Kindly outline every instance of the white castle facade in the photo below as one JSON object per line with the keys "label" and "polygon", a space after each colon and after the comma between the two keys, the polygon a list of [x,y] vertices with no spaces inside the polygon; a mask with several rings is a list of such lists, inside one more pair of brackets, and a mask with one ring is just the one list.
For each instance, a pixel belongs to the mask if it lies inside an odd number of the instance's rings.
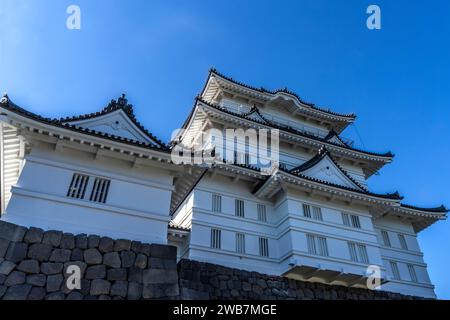
{"label": "white castle facade", "polygon": [[[404,204],[398,193],[379,194],[368,191],[366,180],[394,158],[391,153],[375,153],[354,148],[350,142],[340,137],[341,132],[355,120],[355,116],[334,113],[304,102],[296,95],[286,90],[270,91],[242,84],[211,70],[206,83],[183,127],[169,144],[162,143],[138,122],[124,96],[111,102],[101,112],[62,119],[47,119],[15,105],[6,95],[0,100],[1,219],[21,225],[60,230],[75,233],[89,233],[177,246],[179,257],[302,280],[349,286],[366,287],[368,266],[378,266],[383,290],[433,298],[435,294],[417,239],[417,234],[438,220],[446,218],[447,209],[443,206],[432,208],[422,208]],[[218,138],[204,132],[224,132],[228,129],[238,129],[259,134],[263,129],[277,133],[277,166],[268,171],[258,165],[258,149],[247,139],[223,139],[218,149]],[[207,150],[216,159],[212,165],[186,163],[180,164],[173,161],[173,154],[186,156],[186,150]],[[270,141],[274,146],[275,138],[269,134]]]}

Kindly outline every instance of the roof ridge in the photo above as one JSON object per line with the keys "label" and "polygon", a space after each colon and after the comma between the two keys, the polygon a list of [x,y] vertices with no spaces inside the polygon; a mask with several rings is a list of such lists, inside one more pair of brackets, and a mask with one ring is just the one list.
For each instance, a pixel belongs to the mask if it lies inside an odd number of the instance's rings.
{"label": "roof ridge", "polygon": [[123,110],[128,117],[132,122],[135,125],[149,138],[157,144],[163,147],[168,147],[165,143],[154,135],[141,124],[136,118],[134,112],[133,105],[128,103],[128,99],[126,99],[126,95],[123,93],[117,100],[113,99],[100,111],[94,113],[84,114],[76,116],[61,118],[58,120],[63,123],[86,120],[105,115],[114,112],[118,110]]}
{"label": "roof ridge", "polygon": [[146,143],[135,140],[98,131],[86,128],[79,127],[72,124],[67,123],[63,123],[60,119],[43,117],[39,115],[29,111],[19,106],[12,102],[9,98],[5,99],[1,98],[0,101],[0,105],[4,105],[11,111],[31,119],[44,123],[53,125],[62,128],[104,138],[105,138],[119,142],[126,143],[131,145],[142,146],[161,151],[170,151],[170,148],[164,144],[159,145],[152,143]]}
{"label": "roof ridge", "polygon": [[371,155],[376,156],[392,158],[395,155],[390,151],[383,153],[379,153],[367,151],[348,146],[347,144],[343,145],[338,144],[331,141],[327,141],[323,138],[308,134],[309,133],[299,131],[289,126],[282,126],[274,123],[269,120],[265,120],[267,123],[253,119],[249,118],[250,117],[244,115],[227,109],[219,105],[209,102],[205,100],[199,96],[197,96],[195,101],[199,101],[209,106],[232,115],[239,117],[258,123],[265,125],[269,125],[277,129],[283,130],[287,132],[306,137],[318,141],[323,142],[339,147],[351,150],[356,152],[360,152]]}
{"label": "roof ridge", "polygon": [[430,207],[428,208],[420,207],[412,205],[401,203],[401,207],[405,207],[406,208],[415,210],[431,212],[440,213],[446,213],[450,211],[450,210],[443,205],[443,204],[437,207]]}
{"label": "roof ridge", "polygon": [[272,90],[268,90],[262,87],[258,88],[244,83],[236,80],[219,72],[216,68],[210,68],[209,73],[214,74],[237,85],[245,87],[251,90],[257,91],[262,93],[266,93],[274,95],[278,93],[285,93],[291,95],[297,99],[300,103],[318,111],[330,114],[336,116],[355,119],[356,115],[353,113],[346,114],[334,112],[329,109],[318,107],[313,103],[307,102],[302,99],[299,95],[294,92],[287,89],[287,88]]}

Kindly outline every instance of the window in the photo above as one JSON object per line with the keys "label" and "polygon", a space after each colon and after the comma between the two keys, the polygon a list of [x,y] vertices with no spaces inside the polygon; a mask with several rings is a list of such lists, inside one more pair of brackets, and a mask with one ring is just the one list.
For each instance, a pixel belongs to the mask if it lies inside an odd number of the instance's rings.
{"label": "window", "polygon": [[361,244],[358,244],[359,261],[363,263],[369,263],[367,251],[366,246]]}
{"label": "window", "polygon": [[416,282],[418,282],[417,275],[415,271],[415,269],[413,265],[409,264],[407,265],[411,280],[411,281]]}
{"label": "window", "polygon": [[393,261],[390,261],[391,271],[392,269],[392,274],[394,278],[394,279],[398,280],[401,280],[400,274],[397,263]]}
{"label": "window", "polygon": [[348,246],[350,255],[350,259],[353,261],[358,262],[358,257],[356,249],[356,244],[351,242],[348,242]]}
{"label": "window", "polygon": [[90,198],[90,201],[105,203],[108,193],[110,184],[110,180],[99,178],[95,178],[94,184],[92,190]]}
{"label": "window", "polygon": [[398,234],[398,238],[400,243],[401,248],[405,250],[409,250],[408,249],[405,237],[403,234]]}
{"label": "window", "polygon": [[257,213],[258,219],[259,221],[266,222],[267,220],[266,210],[266,206],[263,204],[257,204]]}
{"label": "window", "polygon": [[342,217],[343,224],[347,226],[351,226],[355,228],[361,228],[359,216],[346,213],[341,213]]}
{"label": "window", "polygon": [[259,240],[259,250],[260,256],[268,257],[269,255],[268,244],[268,240],[269,239],[260,237]]}
{"label": "window", "polygon": [[306,217],[311,218],[311,213],[310,206],[306,204],[302,204],[303,211],[303,215]]}
{"label": "window", "polygon": [[313,213],[313,217],[314,219],[322,221],[323,220],[322,211],[321,213],[321,209],[322,208],[313,206],[312,209]]}
{"label": "window", "polygon": [[347,226],[350,226],[350,223],[349,214],[345,213],[341,213],[342,215],[343,224]]}
{"label": "window", "polygon": [[317,237],[319,250],[319,255],[324,256],[328,256],[328,250],[326,238],[322,237]]}
{"label": "window", "polygon": [[308,233],[307,237],[307,241],[308,253],[313,254],[317,254],[317,252],[315,242],[315,237],[313,235],[309,235]]}
{"label": "window", "polygon": [[384,230],[381,231],[381,232],[384,244],[386,246],[390,247],[391,245],[391,244],[388,232]]}
{"label": "window", "polygon": [[236,233],[236,252],[239,253],[245,253],[245,235],[241,233]]}
{"label": "window", "polygon": [[327,256],[329,255],[326,238],[309,234],[307,234],[307,241],[308,253],[316,255]]}
{"label": "window", "polygon": [[220,195],[214,194],[212,196],[212,211],[215,212],[221,212],[222,210],[221,205],[222,201],[222,197]]}
{"label": "window", "polygon": [[357,262],[364,263],[368,264],[369,262],[366,246],[362,244],[358,244],[353,242],[348,242],[348,245],[350,257],[351,260]]}
{"label": "window", "polygon": [[307,204],[302,204],[303,212],[304,217],[311,218],[313,218],[317,220],[323,220],[322,212],[320,207],[312,206],[311,206]]}
{"label": "window", "polygon": [[89,180],[89,176],[76,173],[74,173],[67,193],[67,197],[69,197],[79,199],[84,199],[86,188],[88,184]]}
{"label": "window", "polygon": [[359,216],[353,215],[351,215],[351,219],[352,225],[354,228],[361,228]]}
{"label": "window", "polygon": [[235,215],[239,217],[243,217],[245,216],[244,211],[244,202],[245,201],[236,199],[235,202]]}
{"label": "window", "polygon": [[211,229],[211,248],[218,249],[222,248],[221,247],[221,230],[217,229]]}

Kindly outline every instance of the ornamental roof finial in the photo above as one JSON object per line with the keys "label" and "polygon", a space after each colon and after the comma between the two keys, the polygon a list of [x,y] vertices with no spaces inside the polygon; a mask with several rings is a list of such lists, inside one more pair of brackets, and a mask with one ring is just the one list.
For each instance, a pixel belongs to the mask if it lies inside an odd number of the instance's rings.
{"label": "ornamental roof finial", "polygon": [[5,92],[4,91],[1,99],[0,97],[0,103],[4,103],[3,104],[8,102],[9,100],[9,98],[6,91]]}

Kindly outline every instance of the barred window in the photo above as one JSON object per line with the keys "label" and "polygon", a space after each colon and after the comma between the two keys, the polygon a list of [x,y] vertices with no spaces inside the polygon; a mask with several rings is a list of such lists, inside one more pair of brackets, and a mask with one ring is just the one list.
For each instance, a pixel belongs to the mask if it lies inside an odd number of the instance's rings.
{"label": "barred window", "polygon": [[401,280],[400,273],[398,267],[397,262],[393,261],[390,261],[391,271],[392,269],[392,274],[394,278],[394,279],[399,280]]}
{"label": "barred window", "polygon": [[304,218],[305,217],[311,218],[311,213],[310,206],[306,204],[302,204]]}
{"label": "barred window", "polygon": [[267,257],[269,256],[268,239],[266,238],[260,237],[259,240],[259,250],[260,256]]}
{"label": "barred window", "polygon": [[348,242],[348,246],[350,257],[351,260],[357,262],[368,264],[369,262],[367,250],[366,246],[363,244],[359,244],[352,242]]}
{"label": "barred window", "polygon": [[408,249],[405,237],[403,234],[398,234],[398,238],[400,243],[401,248],[405,250],[409,250]]}
{"label": "barred window", "polygon": [[242,200],[236,199],[235,202],[235,215],[239,217],[243,217],[245,216],[244,207],[244,201]]}
{"label": "barred window", "polygon": [[221,230],[217,229],[211,229],[211,248],[218,249],[222,248],[221,247]]}
{"label": "barred window", "polygon": [[358,244],[359,261],[363,263],[369,263],[369,261],[366,246],[362,244]]}
{"label": "barred window", "polygon": [[264,222],[268,221],[267,220],[266,210],[266,206],[263,204],[257,204],[257,210],[258,220]]}
{"label": "barred window", "polygon": [[417,275],[414,267],[412,264],[409,264],[407,265],[411,280],[412,281],[417,283],[418,281]]}
{"label": "barred window", "polygon": [[316,255],[327,256],[329,255],[327,243],[327,241],[325,237],[317,236],[309,234],[307,234],[307,241],[308,253]]}
{"label": "barred window", "polygon": [[222,197],[220,195],[214,194],[212,196],[212,211],[215,212],[221,212],[222,210],[221,206],[222,202]]}
{"label": "barred window", "polygon": [[81,174],[75,173],[74,173],[67,193],[67,197],[69,197],[79,199],[84,199],[85,194],[86,190],[89,180],[89,176]]}
{"label": "barred window", "polygon": [[341,213],[342,217],[343,224],[347,226],[350,226],[350,223],[349,214],[345,213]]}
{"label": "barred window", "polygon": [[353,261],[358,262],[358,257],[356,248],[356,244],[352,242],[348,242],[348,246],[350,255],[350,259]]}
{"label": "barred window", "polygon": [[313,213],[313,217],[314,219],[322,221],[323,219],[322,212],[320,207],[313,206],[312,209]]}
{"label": "barred window", "polygon": [[245,234],[241,233],[236,233],[236,252],[239,253],[245,253]]}
{"label": "barred window", "polygon": [[322,237],[317,237],[318,244],[319,250],[319,255],[323,256],[327,256],[329,255],[328,250],[327,242],[326,238]]}
{"label": "barred window", "polygon": [[315,237],[313,235],[307,234],[307,241],[308,253],[316,255],[317,253],[315,241]]}
{"label": "barred window", "polygon": [[381,231],[381,232],[384,244],[386,246],[390,247],[391,245],[391,244],[388,232],[384,230]]}
{"label": "barred window", "polygon": [[357,228],[361,228],[359,216],[353,215],[351,215],[351,217],[352,227]]}
{"label": "barred window", "polygon": [[90,201],[102,203],[105,203],[108,195],[110,184],[110,180],[101,178],[95,178],[94,184],[92,190],[90,197]]}

